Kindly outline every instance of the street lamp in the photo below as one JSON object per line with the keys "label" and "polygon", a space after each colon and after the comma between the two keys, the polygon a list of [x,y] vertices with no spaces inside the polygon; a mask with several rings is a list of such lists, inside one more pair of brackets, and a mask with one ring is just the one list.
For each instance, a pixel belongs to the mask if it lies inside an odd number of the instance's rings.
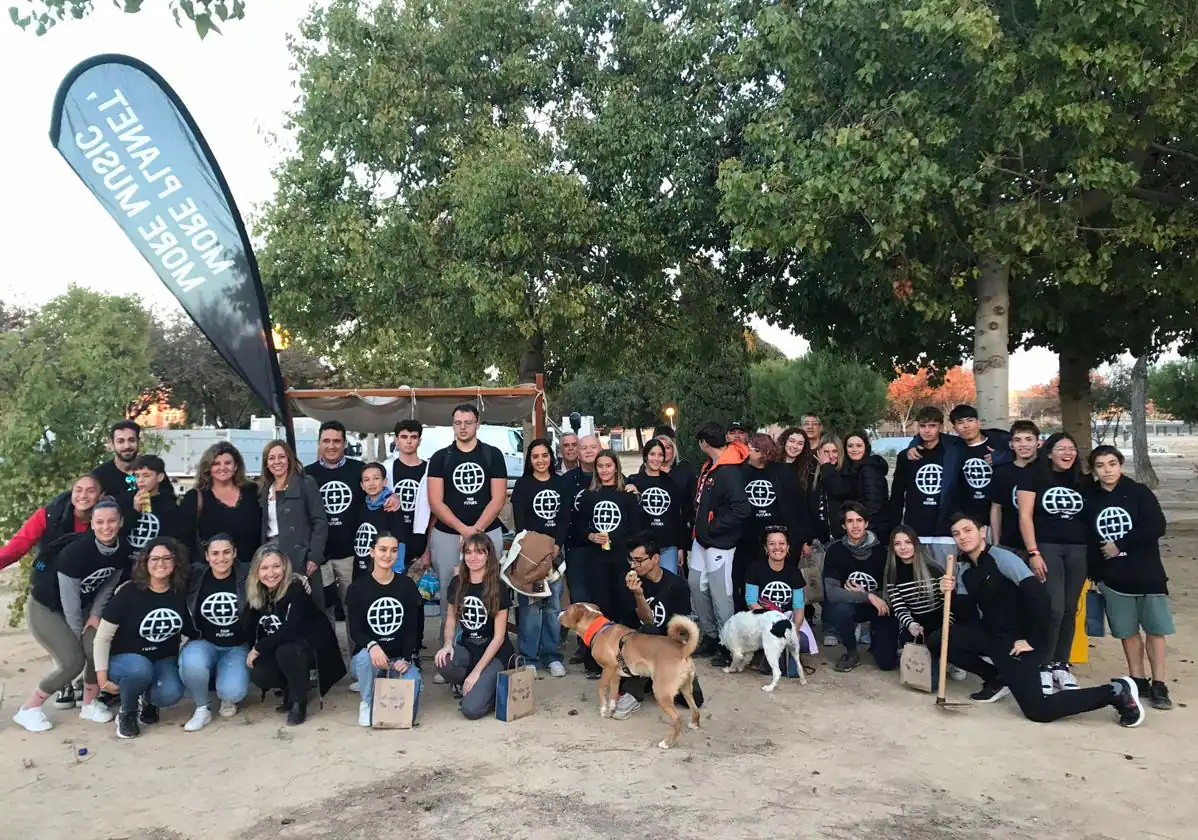
{"label": "street lamp", "polygon": [[667,406],[664,411],[665,415],[670,423],[672,430],[673,428],[676,432],[675,419],[676,410],[674,406]]}

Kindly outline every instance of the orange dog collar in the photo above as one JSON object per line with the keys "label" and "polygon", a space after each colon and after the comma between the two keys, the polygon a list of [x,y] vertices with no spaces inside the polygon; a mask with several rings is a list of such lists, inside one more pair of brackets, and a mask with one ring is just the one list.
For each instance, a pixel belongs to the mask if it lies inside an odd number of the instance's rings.
{"label": "orange dog collar", "polygon": [[582,636],[583,643],[589,648],[597,635],[614,624],[603,615],[599,615],[588,625]]}

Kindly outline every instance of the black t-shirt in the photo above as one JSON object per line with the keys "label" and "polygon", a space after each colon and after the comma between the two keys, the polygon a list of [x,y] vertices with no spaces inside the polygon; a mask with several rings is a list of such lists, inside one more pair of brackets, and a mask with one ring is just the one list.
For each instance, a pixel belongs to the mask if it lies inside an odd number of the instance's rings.
{"label": "black t-shirt", "polygon": [[43,594],[49,594],[54,600],[52,604],[43,600],[35,590],[34,596],[42,603],[56,609],[60,608],[57,573],[80,580],[80,596],[84,614],[88,610],[98,591],[115,575],[119,575],[126,570],[128,553],[125,544],[118,542],[116,551],[107,555],[101,552],[93,533],[89,533],[82,538],[71,543],[56,558],[53,593],[48,593],[43,582],[39,578]]}
{"label": "black t-shirt", "polygon": [[305,472],[316,480],[328,521],[328,534],[325,551],[326,558],[337,559],[354,556],[354,544],[365,503],[365,495],[361,488],[361,474],[365,464],[355,459],[345,458],[339,467],[328,468],[318,461],[305,467]]}
{"label": "black t-shirt", "polygon": [[1084,499],[1077,476],[1069,472],[1060,472],[1042,467],[1025,471],[1019,489],[1036,493],[1033,521],[1037,543],[1054,544],[1085,544],[1087,540],[1084,510]]}
{"label": "black t-shirt", "polygon": [[886,543],[878,542],[866,558],[860,561],[856,559],[843,541],[837,541],[828,548],[825,557],[824,577],[838,581],[843,585],[847,583],[857,583],[868,593],[877,592],[882,587],[887,555]]}
{"label": "black t-shirt", "polygon": [[[443,499],[446,506],[464,525],[471,526],[478,525],[483,531],[491,529],[496,522],[480,522],[479,518],[492,499],[490,480],[508,478],[506,463],[502,453],[495,447],[480,441],[468,452],[463,452],[455,442],[434,454],[430,460],[428,474],[430,478],[439,478],[443,480]],[[445,533],[457,533],[454,529],[438,520],[435,527]]]}
{"label": "black t-shirt", "polygon": [[[102,495],[111,496],[119,501],[126,494],[132,494],[136,492],[136,477],[131,473],[125,473],[115,465],[115,460],[112,459],[96,467],[91,474],[101,485]],[[168,495],[174,497],[175,491],[172,483],[168,476],[159,485],[159,494]]]}
{"label": "black t-shirt", "polygon": [[413,467],[402,463],[397,456],[391,467],[391,480],[393,490],[400,502],[400,511],[408,533],[413,532],[415,515],[420,484],[427,470],[428,464],[423,461]]}
{"label": "black t-shirt", "polygon": [[1019,528],[1019,513],[1017,497],[1018,488],[1030,469],[1030,465],[1021,467],[1012,461],[1001,464],[994,468],[993,478],[988,488],[988,499],[991,504],[1000,504],[1002,513],[1001,534],[996,535],[1000,546],[1016,551],[1021,551],[1026,548]]}
{"label": "black t-shirt", "polygon": [[158,537],[181,537],[180,528],[178,504],[173,494],[165,494],[160,490],[150,498],[150,511],[135,510],[133,494],[126,494],[119,499],[123,520],[122,541],[127,545],[130,558],[143,548],[150,541]]}
{"label": "black t-shirt", "polygon": [[[802,599],[805,583],[803,575],[794,559],[787,557],[781,570],[774,570],[766,559],[753,565],[746,573],[746,607],[750,602],[763,603],[767,601],[782,610],[787,611],[801,607],[801,603],[795,603],[795,595]],[[756,598],[752,597],[755,590]]]}
{"label": "black t-shirt", "polygon": [[580,466],[572,469],[562,475],[562,484],[572,509],[568,534],[568,547],[575,548],[584,547],[588,545],[586,537],[588,522],[584,522],[581,514],[581,504],[583,495],[593,480],[593,474],[584,472]]}
{"label": "black t-shirt", "polygon": [[418,625],[419,611],[423,608],[420,594],[415,583],[406,575],[398,574],[386,585],[380,584],[371,573],[352,581],[348,591],[346,601],[347,627],[355,652],[376,641],[390,660],[413,658],[419,646]]}
{"label": "black t-shirt", "polygon": [[[484,596],[484,583],[469,583],[461,607],[457,615],[457,625],[459,634],[459,643],[471,651],[477,659],[495,637],[495,616],[491,615],[487,608]],[[504,639],[504,644],[497,656],[506,668],[511,654],[511,647],[506,626],[500,629]],[[510,590],[501,584],[499,595],[499,610],[509,610],[512,604]],[[456,575],[450,582],[446,595],[447,603],[456,604],[459,585],[459,579]]]}
{"label": "black t-shirt", "polygon": [[194,559],[198,561],[203,557],[201,545],[215,535],[222,532],[233,538],[238,563],[250,564],[254,553],[261,543],[262,521],[262,512],[257,485],[248,483],[241,487],[238,502],[232,507],[217,499],[210,487],[203,491],[201,509],[197,512],[198,493],[195,489],[189,490],[180,504],[178,514],[178,527],[181,537],[188,545]]}
{"label": "black t-shirt", "polygon": [[663,631],[669,619],[675,615],[689,616],[691,612],[691,603],[689,587],[678,575],[665,569],[661,569],[662,576],[660,580],[655,582],[645,577],[640,578],[642,591],[653,618],[652,628]]}
{"label": "black t-shirt", "polygon": [[204,575],[196,600],[196,614],[192,617],[200,638],[220,647],[230,647],[247,643],[245,631],[240,622],[243,604],[239,600],[236,583],[236,575],[231,573],[223,579],[217,579],[209,572],[198,572]]}
{"label": "black t-shirt", "polygon": [[514,525],[517,532],[527,530],[553,537],[560,544],[569,525],[571,509],[569,486],[560,475],[552,475],[544,482],[531,475],[524,475],[517,480],[511,498]]}
{"label": "black t-shirt", "polygon": [[405,547],[410,533],[410,526],[405,525],[403,511],[386,511],[382,507],[372,510],[368,507],[364,507],[354,540],[353,553],[354,557],[353,580],[371,571],[373,564],[371,552],[375,536],[380,533],[389,533],[397,539],[404,554],[403,562],[406,567],[413,559],[407,555]]}
{"label": "black t-shirt", "polygon": [[945,483],[943,474],[944,444],[940,443],[932,449],[920,448],[921,460],[910,462],[905,451],[899,453],[896,471],[896,481],[900,483],[903,500],[903,523],[909,525],[922,537],[943,536],[937,533],[939,520],[942,489]]}
{"label": "black t-shirt", "polygon": [[995,470],[990,461],[995,450],[986,438],[974,445],[964,445],[958,483],[961,508],[965,513],[978,517],[984,522],[989,522],[990,499],[988,492],[993,479]]}
{"label": "black t-shirt", "polygon": [[661,547],[676,547],[685,543],[685,526],[683,514],[683,502],[685,492],[669,474],[661,473],[654,477],[642,472],[629,477],[627,483],[639,489],[638,499],[646,529],[651,531]]}
{"label": "black t-shirt", "polygon": [[627,559],[627,543],[642,527],[643,514],[637,496],[629,491],[617,490],[613,487],[603,487],[598,490],[586,490],[581,498],[579,516],[584,522],[584,533],[607,533],[609,537],[609,549],[604,549],[599,545],[588,541],[587,546],[595,558],[601,561],[625,563]]}
{"label": "black t-shirt", "polygon": [[111,654],[137,653],[153,661],[174,657],[178,654],[181,636],[196,637],[197,633],[193,625],[187,608],[185,596],[172,590],[162,593],[156,593],[149,589],[140,589],[130,581],[120,587],[104,609],[102,620],[118,625],[111,647]]}

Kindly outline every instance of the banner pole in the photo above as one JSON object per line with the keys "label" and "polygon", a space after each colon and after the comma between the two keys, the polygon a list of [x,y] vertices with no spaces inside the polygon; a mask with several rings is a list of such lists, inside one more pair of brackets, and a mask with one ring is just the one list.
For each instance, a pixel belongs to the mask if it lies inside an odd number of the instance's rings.
{"label": "banner pole", "polygon": [[283,388],[282,395],[282,406],[284,415],[283,419],[287,442],[294,453],[297,447],[296,438],[294,427],[294,418],[288,394],[289,384],[287,377],[283,376],[281,378]]}

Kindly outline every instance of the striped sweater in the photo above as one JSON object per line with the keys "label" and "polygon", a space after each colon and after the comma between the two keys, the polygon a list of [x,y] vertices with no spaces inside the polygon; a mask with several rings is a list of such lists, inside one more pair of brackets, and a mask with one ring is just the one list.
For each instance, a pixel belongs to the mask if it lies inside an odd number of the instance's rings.
{"label": "striped sweater", "polygon": [[937,630],[942,626],[944,601],[940,588],[940,570],[932,568],[933,577],[928,585],[915,582],[911,566],[901,562],[897,564],[897,577],[895,582],[885,594],[892,612],[899,624],[900,629],[911,633],[912,625],[917,623],[924,629],[925,633]]}

